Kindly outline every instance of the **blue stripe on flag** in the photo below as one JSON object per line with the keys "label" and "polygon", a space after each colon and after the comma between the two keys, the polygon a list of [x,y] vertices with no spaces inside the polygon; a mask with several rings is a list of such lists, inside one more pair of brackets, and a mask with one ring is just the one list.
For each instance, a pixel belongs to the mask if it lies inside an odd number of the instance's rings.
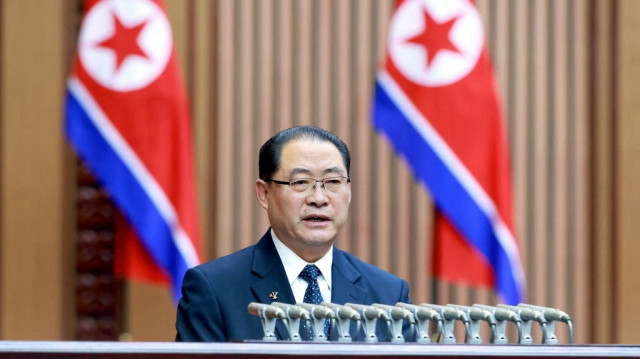
{"label": "blue stripe on flag", "polygon": [[134,229],[143,245],[154,261],[170,279],[173,300],[177,303],[181,296],[180,290],[183,276],[188,268],[187,264],[173,241],[171,227],[163,218],[131,171],[108,143],[95,126],[75,96],[68,92],[66,102],[66,134],[78,153],[100,180],[116,203],[133,225]]}
{"label": "blue stripe on flag", "polygon": [[496,291],[505,303],[518,304],[521,300],[521,291],[517,280],[514,276],[517,270],[513,270],[508,255],[499,241],[490,217],[476,202],[426,140],[422,137],[389,96],[380,83],[376,80],[373,114],[374,125],[377,130],[383,132],[387,136],[397,152],[405,157],[410,164],[416,177],[425,184],[430,191],[436,205],[452,222],[463,234],[466,239],[481,253],[490,264],[494,273]]}

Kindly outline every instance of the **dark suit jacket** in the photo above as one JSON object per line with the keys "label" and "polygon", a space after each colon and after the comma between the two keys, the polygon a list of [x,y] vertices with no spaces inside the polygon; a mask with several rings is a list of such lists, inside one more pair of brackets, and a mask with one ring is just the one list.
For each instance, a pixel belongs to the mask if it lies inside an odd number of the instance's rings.
{"label": "dark suit jacket", "polygon": [[[268,231],[258,243],[227,256],[202,264],[187,271],[182,284],[182,297],[178,305],[176,325],[176,341],[216,341],[261,340],[264,335],[260,317],[248,314],[247,308],[250,302],[269,303],[275,301],[268,296],[273,292],[277,292],[277,300],[286,303],[296,303],[282,263]],[[377,303],[393,305],[398,302],[410,303],[407,282],[385,271],[364,262],[334,246],[334,252],[332,270],[332,302],[340,304],[348,303],[367,304]],[[283,323],[278,321],[276,327],[276,336],[280,339],[287,339],[287,333]],[[377,335],[380,341],[385,339],[387,331],[385,324],[378,320]],[[357,337],[363,338],[362,331]]]}

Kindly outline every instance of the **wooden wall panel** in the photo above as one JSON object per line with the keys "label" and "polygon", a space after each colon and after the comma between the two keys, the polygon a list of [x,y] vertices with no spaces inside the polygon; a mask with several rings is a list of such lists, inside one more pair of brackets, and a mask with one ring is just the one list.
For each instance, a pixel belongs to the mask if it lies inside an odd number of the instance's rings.
{"label": "wooden wall panel", "polygon": [[0,76],[1,95],[0,128],[0,215],[0,335],[2,339],[30,339],[51,340],[70,339],[69,325],[73,311],[74,243],[69,236],[66,213],[73,214],[74,197],[70,196],[67,185],[74,176],[68,173],[69,153],[61,136],[62,126],[61,117],[64,82],[67,66],[65,55],[68,35],[64,20],[68,18],[70,8],[62,1],[27,1],[1,1]]}
{"label": "wooden wall panel", "polygon": [[590,93],[590,132],[592,183],[591,213],[592,221],[590,227],[591,260],[593,301],[591,322],[599,324],[589,328],[592,339],[598,342],[613,342],[616,336],[616,311],[617,281],[615,275],[615,246],[616,199],[613,195],[616,175],[615,136],[614,128],[616,119],[612,117],[612,94],[616,90],[611,75],[614,71],[613,56],[611,52],[613,40],[612,36],[613,2],[603,1],[593,1],[590,10],[599,16],[592,15],[590,29],[591,33],[590,54],[592,61],[590,75],[591,86]]}
{"label": "wooden wall panel", "polygon": [[[575,135],[570,149],[569,161],[571,169],[568,173],[569,188],[573,190],[569,204],[570,218],[568,238],[568,243],[570,254],[568,272],[569,282],[567,286],[569,302],[568,310],[585,324],[576,336],[576,340],[583,343],[594,341],[586,327],[594,326],[589,314],[592,310],[590,300],[584,300],[593,296],[590,290],[591,277],[588,273],[588,269],[591,265],[588,261],[590,253],[589,235],[590,231],[590,209],[591,181],[589,180],[591,173],[589,158],[590,149],[589,136],[590,125],[588,120],[588,76],[583,76],[588,72],[589,66],[588,62],[583,60],[587,58],[588,49],[586,45],[588,41],[588,4],[583,1],[570,1],[568,13],[576,15],[569,18],[569,34],[573,40],[569,42],[569,58],[567,66],[570,70],[570,90],[568,100],[570,104],[569,119],[569,125]],[[582,274],[577,273],[582,270]]]}
{"label": "wooden wall panel", "polygon": [[618,342],[637,342],[637,324],[640,319],[640,313],[636,308],[640,294],[640,276],[637,275],[639,266],[637,256],[640,251],[640,243],[637,239],[637,235],[640,231],[640,222],[637,215],[637,209],[640,204],[640,192],[638,188],[638,173],[640,173],[640,141],[634,137],[640,134],[640,122],[637,117],[640,112],[640,93],[637,82],[640,77],[640,69],[638,65],[640,58],[640,48],[636,35],[640,29],[640,9],[631,0],[619,1],[618,18],[620,22],[619,33],[619,47],[624,50],[625,55],[617,58],[619,81],[619,108],[620,114],[618,147],[620,156],[620,175],[617,184],[619,190],[617,195],[620,206],[619,228],[620,238],[620,244],[618,248],[618,264],[620,296],[616,304],[619,308],[619,332]]}

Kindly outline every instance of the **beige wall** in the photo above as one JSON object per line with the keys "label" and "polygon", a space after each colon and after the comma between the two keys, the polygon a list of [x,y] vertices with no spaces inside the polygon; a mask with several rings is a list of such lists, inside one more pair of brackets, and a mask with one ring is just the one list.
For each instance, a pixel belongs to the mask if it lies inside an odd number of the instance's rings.
{"label": "beige wall", "polygon": [[[267,228],[266,218],[253,198],[252,183],[257,175],[256,150],[274,131],[295,124],[317,124],[335,132],[348,142],[353,155],[354,192],[350,220],[338,246],[410,280],[414,302],[493,303],[495,299],[489,291],[442,283],[428,276],[432,208],[427,193],[414,182],[406,166],[371,129],[369,115],[373,78],[382,58],[392,1],[232,0],[167,0],[179,55],[191,95],[198,166],[198,185],[207,260],[254,243]],[[568,1],[478,0],[504,101],[511,141],[517,233],[523,250],[529,302],[563,308],[575,318],[578,343],[640,343],[640,332],[634,330],[640,311],[633,306],[640,292],[635,257],[640,221],[634,220],[640,206],[640,187],[635,184],[640,171],[640,130],[635,116],[640,98],[638,80],[640,49],[634,40],[640,35],[640,2],[629,0]],[[64,82],[74,42],[75,1],[0,0],[0,307],[0,339],[71,339],[73,335],[74,258],[72,185],[74,161],[61,134]],[[175,312],[165,289],[132,283],[126,290],[126,330],[134,340],[172,340]]]}
{"label": "beige wall", "polygon": [[62,106],[64,80],[66,75],[66,49],[69,33],[63,23],[67,18],[65,1],[1,1],[1,32],[0,87],[0,281],[0,338],[5,339],[71,339],[72,312],[74,305],[72,298],[74,265],[73,244],[65,227],[72,215],[73,197],[69,197],[68,183],[72,158],[62,137]]}
{"label": "beige wall", "polygon": [[621,55],[618,60],[619,69],[619,105],[620,117],[618,150],[619,154],[619,179],[617,183],[619,207],[619,238],[617,271],[619,272],[619,298],[616,304],[620,308],[618,332],[620,343],[638,343],[638,323],[640,323],[640,310],[636,309],[640,295],[640,278],[637,274],[640,267],[637,256],[640,251],[640,242],[637,237],[640,232],[639,210],[640,206],[640,191],[638,187],[640,176],[640,123],[638,119],[640,112],[640,88],[638,84],[640,77],[640,45],[636,38],[640,31],[640,6],[633,0],[620,1],[619,10]]}

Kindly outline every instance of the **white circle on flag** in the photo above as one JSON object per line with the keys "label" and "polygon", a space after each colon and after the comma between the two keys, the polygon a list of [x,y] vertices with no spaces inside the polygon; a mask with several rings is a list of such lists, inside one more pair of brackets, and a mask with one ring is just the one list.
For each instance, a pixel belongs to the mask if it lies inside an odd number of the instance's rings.
{"label": "white circle on flag", "polygon": [[[172,34],[169,22],[163,10],[150,0],[108,0],[99,2],[85,15],[78,41],[78,51],[80,61],[90,76],[103,86],[112,90],[124,92],[133,91],[145,87],[159,77],[164,71],[172,52]],[[136,35],[130,46],[134,46],[137,53],[126,53],[127,48],[118,51],[125,51],[119,54],[111,47],[102,44],[117,36],[118,27],[125,29],[138,29],[132,33]]]}
{"label": "white circle on flag", "polygon": [[[421,85],[433,87],[444,86],[454,83],[463,78],[473,70],[482,52],[484,44],[484,34],[481,19],[474,5],[467,0],[407,0],[399,7],[392,18],[390,25],[388,46],[391,59],[401,73],[410,80]],[[453,50],[445,48],[436,49],[429,55],[430,44],[421,45],[408,40],[430,31],[424,19],[427,15],[438,25],[451,24],[447,39],[442,40],[452,45]]]}

